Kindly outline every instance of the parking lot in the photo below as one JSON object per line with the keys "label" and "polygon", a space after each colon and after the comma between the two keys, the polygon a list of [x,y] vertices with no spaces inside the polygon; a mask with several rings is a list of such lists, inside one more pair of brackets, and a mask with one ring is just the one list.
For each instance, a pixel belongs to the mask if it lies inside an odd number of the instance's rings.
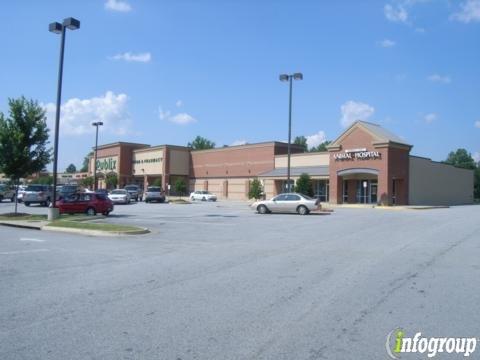
{"label": "parking lot", "polygon": [[[418,330],[427,336],[479,337],[480,267],[480,205],[427,210],[336,209],[333,214],[300,216],[295,214],[259,215],[248,208],[247,202],[219,202],[214,203],[117,205],[108,222],[149,227],[153,231],[147,235],[128,237],[94,237],[0,227],[0,358],[5,359],[276,359],[386,359],[385,342],[388,332],[402,326],[410,337]],[[46,213],[46,208],[19,206],[20,211]],[[0,213],[11,211],[13,205],[4,201],[0,206]]]}

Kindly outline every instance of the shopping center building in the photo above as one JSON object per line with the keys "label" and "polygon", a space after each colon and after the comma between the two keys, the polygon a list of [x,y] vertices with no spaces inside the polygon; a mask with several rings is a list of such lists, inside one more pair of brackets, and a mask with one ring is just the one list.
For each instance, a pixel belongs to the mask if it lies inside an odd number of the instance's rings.
{"label": "shopping center building", "polygon": [[[427,158],[410,155],[412,145],[380,126],[369,122],[357,121],[328,146],[328,152],[305,153],[301,146],[291,145],[291,177],[295,182],[303,172],[309,174],[312,180],[314,194],[324,202],[337,203],[359,203],[393,205],[452,205],[473,203],[473,171],[433,161]],[[120,187],[134,183],[144,188],[154,183],[161,183],[165,190],[180,177],[189,185],[190,191],[207,190],[216,193],[220,199],[247,200],[251,180],[256,178],[260,180],[267,198],[285,191],[287,176],[287,143],[268,142],[194,151],[188,147],[169,145],[151,146],[143,144],[120,142],[99,146],[97,154],[97,175],[100,179],[98,187],[105,187],[104,177],[111,172],[117,175]],[[89,172],[93,175],[93,156],[90,162]]]}

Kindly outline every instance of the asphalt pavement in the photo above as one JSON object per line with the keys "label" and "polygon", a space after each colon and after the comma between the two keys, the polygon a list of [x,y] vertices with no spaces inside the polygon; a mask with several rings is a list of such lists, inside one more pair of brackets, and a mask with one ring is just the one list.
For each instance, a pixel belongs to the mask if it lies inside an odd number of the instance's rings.
{"label": "asphalt pavement", "polygon": [[[387,359],[385,343],[388,332],[400,327],[410,336],[419,331],[426,336],[480,337],[480,291],[480,205],[428,210],[337,209],[332,215],[261,215],[253,213],[244,202],[199,203],[190,205],[146,204],[117,205],[108,222],[150,227],[152,234],[131,237],[96,237],[0,227],[0,359],[170,359],[175,360],[280,359]],[[10,211],[12,205],[5,202],[0,205],[0,213]],[[29,212],[47,213],[45,208],[30,207]],[[462,356],[442,354],[439,359]],[[480,344],[471,358],[479,357]]]}

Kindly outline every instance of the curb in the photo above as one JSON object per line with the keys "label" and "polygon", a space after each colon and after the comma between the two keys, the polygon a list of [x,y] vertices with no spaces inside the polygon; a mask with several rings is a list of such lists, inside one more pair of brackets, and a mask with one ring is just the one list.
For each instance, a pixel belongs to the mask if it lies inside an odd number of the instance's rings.
{"label": "curb", "polygon": [[41,230],[53,231],[78,234],[98,236],[111,236],[134,235],[140,235],[150,233],[150,230],[147,228],[143,228],[138,230],[126,231],[107,231],[87,229],[79,229],[62,227],[50,226],[46,225],[41,228]]}
{"label": "curb", "polygon": [[36,225],[19,224],[10,222],[0,222],[0,225],[4,226],[20,228],[38,230],[42,230],[42,226]]}

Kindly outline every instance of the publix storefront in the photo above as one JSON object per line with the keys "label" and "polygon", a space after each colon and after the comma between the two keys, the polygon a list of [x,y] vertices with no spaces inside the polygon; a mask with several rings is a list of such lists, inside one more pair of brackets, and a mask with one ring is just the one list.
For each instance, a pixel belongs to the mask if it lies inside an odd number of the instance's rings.
{"label": "publix storefront", "polygon": [[[328,146],[328,152],[303,153],[303,147],[292,145],[291,168],[291,180],[296,181],[304,172],[310,175],[314,195],[322,201],[338,204],[430,205],[468,204],[473,202],[473,171],[455,167],[410,154],[412,147],[408,142],[378,125],[362,121],[356,121]],[[105,177],[109,174],[117,175],[119,188],[134,182],[143,188],[153,184],[159,184],[166,190],[181,177],[189,186],[189,191],[204,190],[215,192],[220,199],[247,200],[251,181],[256,178],[261,181],[266,198],[285,191],[287,176],[287,143],[268,142],[194,151],[187,147],[171,145],[151,146],[144,144],[120,142],[98,146],[97,169],[100,189],[105,187]],[[93,174],[93,156],[90,162],[90,174]]]}

